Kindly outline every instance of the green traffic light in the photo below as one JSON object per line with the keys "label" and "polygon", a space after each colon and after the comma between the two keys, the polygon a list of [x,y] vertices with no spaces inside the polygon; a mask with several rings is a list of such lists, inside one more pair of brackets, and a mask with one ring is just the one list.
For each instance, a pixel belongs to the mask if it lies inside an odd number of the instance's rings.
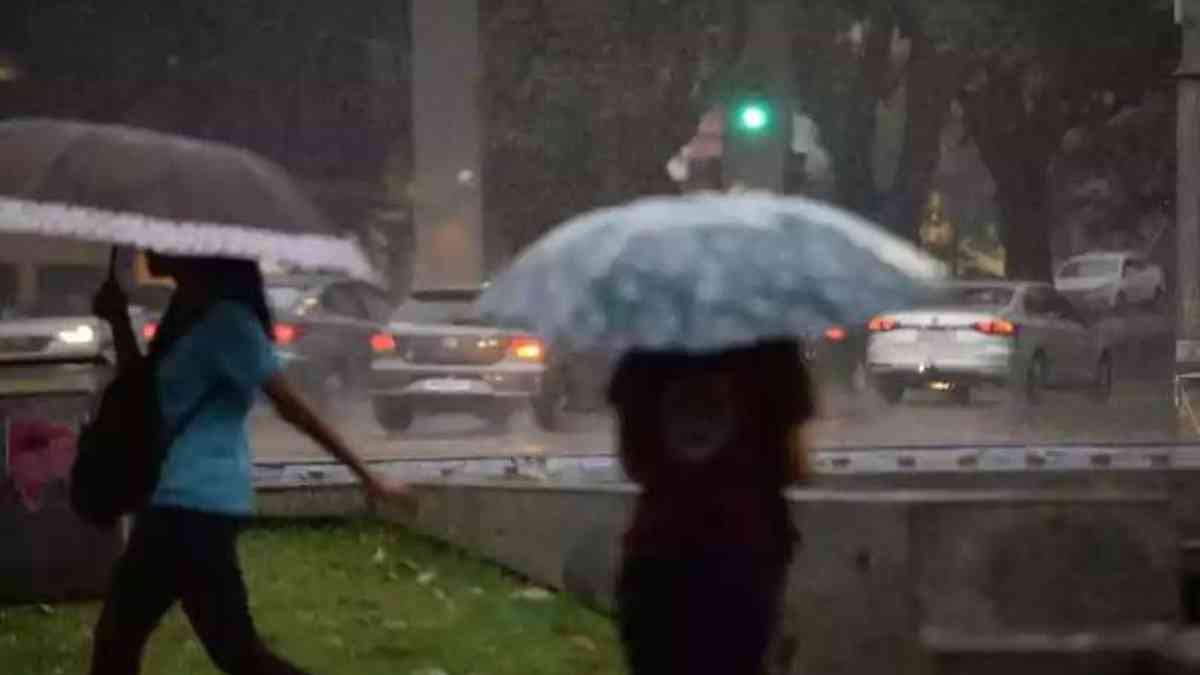
{"label": "green traffic light", "polygon": [[770,126],[771,120],[771,111],[767,104],[757,101],[743,103],[736,108],[735,119],[737,128],[746,132],[762,132]]}

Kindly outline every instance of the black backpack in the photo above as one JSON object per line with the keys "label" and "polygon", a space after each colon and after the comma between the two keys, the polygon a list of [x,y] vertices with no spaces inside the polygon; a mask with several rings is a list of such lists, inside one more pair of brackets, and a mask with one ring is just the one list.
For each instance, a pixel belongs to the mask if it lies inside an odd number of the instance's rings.
{"label": "black backpack", "polygon": [[154,388],[153,365],[148,357],[134,365],[123,369],[105,389],[92,419],[83,425],[78,440],[77,455],[70,474],[70,502],[75,513],[88,522],[101,527],[112,527],[122,515],[140,510],[147,504],[156,484],[165,452],[162,442],[162,418]]}
{"label": "black backpack", "polygon": [[158,360],[157,355],[150,355],[121,370],[104,391],[92,419],[82,427],[78,440],[76,458],[70,474],[70,502],[75,513],[93,525],[107,528],[115,525],[121,516],[138,512],[147,507],[156,487],[166,453],[175,437],[184,430],[203,405],[204,399],[196,404],[170,432],[166,429],[155,385],[155,372]]}

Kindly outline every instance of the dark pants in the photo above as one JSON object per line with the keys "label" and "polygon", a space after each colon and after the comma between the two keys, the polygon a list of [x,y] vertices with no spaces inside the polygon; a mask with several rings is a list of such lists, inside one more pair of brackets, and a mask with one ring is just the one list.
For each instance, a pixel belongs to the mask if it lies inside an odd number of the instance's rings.
{"label": "dark pants", "polygon": [[775,630],[787,564],[784,558],[738,554],[675,559],[637,558],[624,562],[618,587],[619,627],[632,675],[758,675],[764,672],[766,652]]}
{"label": "dark pants", "polygon": [[237,558],[236,539],[241,526],[240,519],[185,510],[155,508],[142,515],[136,523],[127,549],[119,563],[95,634],[91,675],[137,675],[146,642],[165,614],[178,600],[215,665],[229,675],[304,675],[302,671],[282,661],[267,650],[260,639],[249,614],[247,593]]}

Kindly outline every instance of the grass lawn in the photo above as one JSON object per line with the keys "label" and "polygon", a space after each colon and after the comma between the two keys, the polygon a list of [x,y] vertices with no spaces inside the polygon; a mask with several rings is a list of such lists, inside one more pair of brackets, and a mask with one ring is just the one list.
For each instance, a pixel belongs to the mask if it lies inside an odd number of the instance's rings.
{"label": "grass lawn", "polygon": [[[559,673],[574,675],[624,672],[614,627],[609,619],[569,599],[527,586],[501,570],[395,527],[373,523],[260,526],[242,535],[241,550],[255,617],[265,640],[285,656],[315,675],[481,675]],[[70,606],[0,607],[0,671],[7,675],[73,675],[86,672],[91,629],[98,611],[97,603]],[[174,610],[150,641],[144,675],[215,675],[181,612]]]}

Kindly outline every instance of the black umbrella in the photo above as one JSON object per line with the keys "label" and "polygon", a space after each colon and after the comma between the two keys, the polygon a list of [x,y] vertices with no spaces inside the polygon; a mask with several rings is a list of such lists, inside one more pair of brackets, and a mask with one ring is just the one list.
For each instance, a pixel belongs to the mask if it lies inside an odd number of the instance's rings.
{"label": "black umbrella", "polygon": [[341,271],[357,276],[372,276],[369,262],[358,244],[334,230],[281,167],[251,152],[230,146],[131,127],[44,119],[21,119],[0,123],[0,232],[55,236],[132,246],[173,254],[273,260],[302,267]]}

